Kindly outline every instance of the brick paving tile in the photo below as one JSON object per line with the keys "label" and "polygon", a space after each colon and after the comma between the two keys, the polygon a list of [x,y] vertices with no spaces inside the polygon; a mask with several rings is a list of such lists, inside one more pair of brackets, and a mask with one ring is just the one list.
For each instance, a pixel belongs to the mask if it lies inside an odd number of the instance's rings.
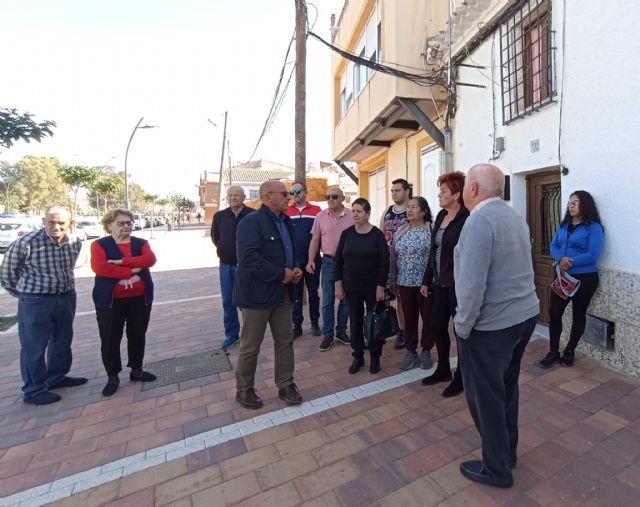
{"label": "brick paving tile", "polygon": [[636,461],[635,463],[624,469],[621,473],[617,475],[617,479],[635,488],[640,489],[640,461]]}
{"label": "brick paving tile", "polygon": [[266,505],[272,505],[280,507],[291,507],[299,505],[301,501],[301,498],[293,484],[289,483],[286,483],[235,504],[238,507],[262,507]]}
{"label": "brick paving tile", "polygon": [[224,481],[247,473],[255,470],[265,465],[279,461],[281,457],[274,444],[258,449],[221,462],[220,464]]}
{"label": "brick paving tile", "polygon": [[157,506],[163,506],[184,498],[189,498],[194,494],[198,492],[209,488],[222,482],[222,474],[219,465],[213,465],[199,469],[194,472],[179,476],[156,486],[155,491],[155,501]]}
{"label": "brick paving tile", "polygon": [[124,457],[127,445],[126,443],[122,443],[79,456],[71,456],[61,462],[57,472],[55,478],[58,479],[96,467],[120,459]]}
{"label": "brick paving tile", "polygon": [[596,486],[583,478],[574,474],[569,472],[560,473],[546,480],[539,482],[529,489],[526,494],[531,498],[541,505],[552,507],[574,506],[581,505],[595,492]]}
{"label": "brick paving tile", "polygon": [[311,454],[317,463],[322,466],[338,461],[368,447],[371,443],[370,439],[365,439],[357,434],[352,434],[345,437],[326,444],[319,448],[311,451]]}
{"label": "brick paving tile", "polygon": [[294,425],[286,424],[266,429],[262,431],[248,435],[244,437],[245,444],[248,450],[254,450],[264,446],[282,441],[285,441],[297,435]]}
{"label": "brick paving tile", "polygon": [[361,475],[355,479],[339,486],[335,490],[344,507],[359,507],[363,505],[370,505],[377,500],[386,496],[391,492],[397,490],[407,482],[395,474],[393,470],[388,467],[382,467],[367,474]]}
{"label": "brick paving tile", "polygon": [[614,433],[630,422],[606,410],[600,410],[584,420],[584,423],[597,429],[608,435]]}
{"label": "brick paving tile", "polygon": [[0,479],[4,479],[10,477],[23,473],[27,468],[33,456],[25,456],[17,459],[5,462],[0,462]]}
{"label": "brick paving tile", "polygon": [[519,457],[518,462],[524,464],[541,477],[545,478],[549,477],[576,459],[576,455],[571,452],[571,451],[557,445],[551,441],[546,441],[539,446]]}
{"label": "brick paving tile", "polygon": [[469,486],[469,480],[460,474],[459,469],[460,462],[476,459],[473,455],[468,454],[457,459],[431,472],[428,476],[445,492],[447,496],[452,496]]}
{"label": "brick paving tile", "polygon": [[326,493],[301,504],[301,507],[343,507],[340,501],[333,491],[330,491]]}
{"label": "brick paving tile", "polygon": [[428,476],[423,476],[380,499],[379,503],[381,507],[411,507],[416,506],[429,507],[437,505],[445,499],[448,495],[435,481]]}
{"label": "brick paving tile", "polygon": [[320,429],[315,429],[307,432],[301,433],[294,437],[281,442],[276,443],[276,447],[283,459],[301,452],[308,451],[326,444],[331,440],[324,431]]}
{"label": "brick paving tile", "polygon": [[587,499],[582,505],[588,507],[599,507],[607,505],[628,506],[632,506],[637,505],[640,497],[640,489],[637,489],[623,482],[614,479],[602,487],[597,489],[594,495]]}
{"label": "brick paving tile", "polygon": [[119,483],[120,482],[114,481],[76,494],[72,496],[49,504],[49,507],[77,507],[100,506],[118,499]]}
{"label": "brick paving tile", "polygon": [[410,454],[391,464],[391,468],[401,477],[408,482],[412,481],[437,469],[449,462],[431,447],[427,447]]}
{"label": "brick paving tile", "polygon": [[590,450],[596,445],[605,439],[608,436],[603,432],[590,425],[579,423],[556,436],[553,441],[575,454],[581,456]]}
{"label": "brick paving tile", "polygon": [[126,452],[126,456],[131,456],[143,451],[171,443],[180,440],[184,439],[184,433],[182,428],[178,426],[160,431],[156,431],[148,435],[132,439],[127,442]]}
{"label": "brick paving tile", "polygon": [[33,470],[28,470],[20,474],[4,479],[0,480],[0,497],[13,494],[22,491],[31,487],[35,484],[42,484],[52,481],[55,477],[58,466],[56,464],[51,466],[43,467]]}
{"label": "brick paving tile", "polygon": [[634,461],[640,457],[640,439],[635,433],[630,430],[623,428],[610,436],[602,442],[601,447],[618,455],[626,461]]}
{"label": "brick paving tile", "polygon": [[222,483],[198,492],[192,496],[192,503],[193,507],[212,507],[214,498],[216,507],[222,507],[236,503],[260,493],[260,488],[254,473],[250,473]]}
{"label": "brick paving tile", "polygon": [[439,507],[461,507],[465,506],[472,507],[498,507],[500,504],[492,499],[485,493],[484,488],[473,485],[468,487],[456,494],[450,497],[443,502],[439,504]]}
{"label": "brick paving tile", "polygon": [[246,453],[247,449],[243,439],[235,439],[230,441],[196,452],[187,456],[187,466],[190,474],[198,470],[242,454]]}
{"label": "brick paving tile", "polygon": [[348,459],[321,468],[306,476],[294,480],[295,485],[303,500],[307,500],[333,489],[358,477],[358,472]]}
{"label": "brick paving tile", "polygon": [[182,457],[154,467],[131,474],[122,478],[120,482],[119,497],[123,498],[133,493],[165,482],[186,473],[187,469],[186,463],[186,459]]}
{"label": "brick paving tile", "polygon": [[191,436],[216,428],[231,424],[235,422],[235,418],[231,412],[225,412],[213,416],[205,417],[186,423],[183,426],[185,437]]}
{"label": "brick paving tile", "polygon": [[625,396],[619,399],[608,407],[607,410],[613,414],[630,421],[635,420],[640,418],[640,394],[630,394],[632,395]]}
{"label": "brick paving tile", "polygon": [[255,472],[262,490],[267,490],[296,478],[310,473],[319,468],[319,463],[310,453],[305,452],[262,467]]}
{"label": "brick paving tile", "polygon": [[154,489],[151,487],[146,489],[138,491],[132,494],[109,503],[105,504],[105,507],[155,507],[155,500]]}
{"label": "brick paving tile", "polygon": [[578,458],[567,467],[568,471],[595,485],[601,485],[605,484],[615,476],[624,471],[630,464],[618,455],[599,446],[595,446],[591,451]]}

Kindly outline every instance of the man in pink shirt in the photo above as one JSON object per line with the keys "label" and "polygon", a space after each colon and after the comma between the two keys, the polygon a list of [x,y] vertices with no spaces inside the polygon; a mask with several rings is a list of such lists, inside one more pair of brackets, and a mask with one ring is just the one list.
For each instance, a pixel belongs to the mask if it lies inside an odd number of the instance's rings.
{"label": "man in pink shirt", "polygon": [[[311,231],[312,237],[309,247],[308,263],[305,269],[310,273],[314,273],[316,268],[315,260],[318,250],[322,252],[321,282],[322,290],[322,309],[323,325],[322,330],[324,337],[319,348],[321,352],[328,350],[333,346],[334,338],[335,284],[334,273],[334,257],[342,232],[353,225],[351,210],[344,207],[344,193],[339,187],[330,187],[327,191],[326,198],[329,208],[317,214]],[[337,322],[335,329],[335,339],[346,345],[351,345],[350,338],[346,333],[348,317],[348,308],[345,300],[340,300],[338,307]]]}

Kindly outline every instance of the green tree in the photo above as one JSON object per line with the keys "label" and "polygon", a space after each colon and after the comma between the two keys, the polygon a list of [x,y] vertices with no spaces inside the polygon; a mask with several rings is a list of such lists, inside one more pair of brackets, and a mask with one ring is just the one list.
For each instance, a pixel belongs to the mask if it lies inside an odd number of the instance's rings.
{"label": "green tree", "polygon": [[74,194],[72,210],[74,215],[77,205],[77,198],[80,188],[91,189],[93,184],[101,177],[97,169],[93,168],[89,168],[82,166],[73,166],[65,165],[59,168],[59,174],[61,178],[66,184],[70,186]]}
{"label": "green tree", "polygon": [[28,156],[17,162],[18,177],[14,185],[14,191],[20,202],[23,210],[38,213],[44,212],[50,205],[69,205],[69,186],[62,181],[59,172],[60,164],[56,157],[42,157]]}
{"label": "green tree", "polygon": [[12,207],[18,205],[17,200],[14,204],[15,199],[12,199],[11,190],[14,184],[19,179],[19,173],[17,168],[6,162],[0,162],[0,175],[1,181],[0,185],[1,189],[4,193],[4,198],[5,212],[10,211]]}
{"label": "green tree", "polygon": [[104,211],[106,214],[107,209],[117,207],[120,201],[120,197],[123,187],[123,181],[118,177],[112,174],[101,174],[97,180],[92,183],[89,196],[92,202],[96,202],[96,208],[99,214],[100,202],[102,202]]}
{"label": "green tree", "polygon": [[16,109],[10,108],[0,108],[0,147],[10,148],[15,141],[23,140],[28,143],[33,139],[39,142],[44,137],[53,135],[52,128],[56,126],[55,122],[47,120],[39,123],[33,120],[33,115],[29,113],[19,113]]}

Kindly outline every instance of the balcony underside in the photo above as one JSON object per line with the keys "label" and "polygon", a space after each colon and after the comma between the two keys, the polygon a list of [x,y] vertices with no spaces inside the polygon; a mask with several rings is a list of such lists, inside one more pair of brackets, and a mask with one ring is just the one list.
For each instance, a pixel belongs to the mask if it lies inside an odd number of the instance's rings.
{"label": "balcony underside", "polygon": [[[424,128],[437,143],[439,130],[434,125],[438,120],[438,115],[434,103],[431,99],[406,99],[397,97],[388,104],[379,115],[366,126],[355,139],[346,146],[335,159],[341,162],[347,161],[361,163],[377,153],[382,148],[388,148],[397,140]],[[444,103],[443,101],[435,101],[440,109]]]}

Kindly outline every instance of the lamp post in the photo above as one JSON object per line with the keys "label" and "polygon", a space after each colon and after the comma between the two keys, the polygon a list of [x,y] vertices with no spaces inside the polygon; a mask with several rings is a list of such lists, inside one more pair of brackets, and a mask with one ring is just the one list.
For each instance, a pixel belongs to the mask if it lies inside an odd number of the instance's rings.
{"label": "lamp post", "polygon": [[[228,111],[225,111],[224,116],[224,124],[222,146],[221,157],[219,171],[219,180],[218,197],[217,210],[219,211],[221,208],[222,186],[222,176],[224,161],[224,157],[226,137],[227,123]],[[207,121],[217,128],[217,124],[210,119]]]}
{"label": "lamp post", "polygon": [[127,166],[128,154],[131,143],[135,134],[138,129],[145,129],[158,128],[158,126],[150,125],[140,125],[143,120],[142,116],[134,128],[132,132],[126,149],[124,166],[125,170],[124,183],[124,200],[125,208],[129,210],[128,173]]}

